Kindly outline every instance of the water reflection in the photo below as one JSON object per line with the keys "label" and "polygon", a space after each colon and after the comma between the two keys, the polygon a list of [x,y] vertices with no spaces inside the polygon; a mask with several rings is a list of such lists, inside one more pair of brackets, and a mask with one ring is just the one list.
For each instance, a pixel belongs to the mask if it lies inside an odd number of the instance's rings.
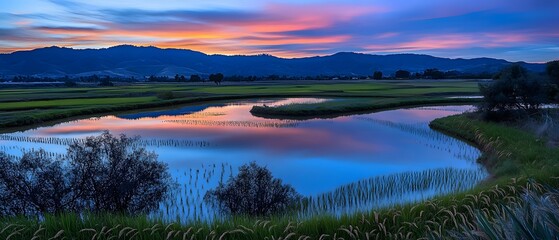
{"label": "water reflection", "polygon": [[[397,110],[328,119],[319,119],[302,121],[265,119],[252,116],[249,111],[253,105],[277,105],[328,101],[326,99],[297,99],[242,101],[226,104],[207,105],[144,113],[109,116],[73,121],[47,127],[9,134],[0,135],[0,150],[19,156],[24,150],[43,148],[55,154],[63,154],[68,143],[108,130],[114,134],[140,135],[145,146],[158,154],[160,160],[168,163],[175,179],[181,184],[181,188],[169,202],[165,203],[160,214],[168,218],[190,219],[194,218],[211,219],[212,210],[201,201],[205,192],[233,174],[238,166],[251,161],[267,166],[275,176],[292,185],[300,193],[307,196],[316,196],[347,184],[377,176],[437,169],[450,169],[482,171],[475,162],[480,153],[477,149],[429,129],[428,124],[433,119],[469,110],[470,106],[429,107]],[[392,199],[391,202],[404,201],[417,198],[417,194],[407,194],[414,196],[406,199]]]}

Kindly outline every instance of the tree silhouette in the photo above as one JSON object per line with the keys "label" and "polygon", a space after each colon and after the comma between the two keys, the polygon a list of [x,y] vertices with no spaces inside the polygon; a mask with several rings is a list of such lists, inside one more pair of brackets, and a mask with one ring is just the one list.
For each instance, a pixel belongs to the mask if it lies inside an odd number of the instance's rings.
{"label": "tree silhouette", "polygon": [[556,84],[559,85],[559,60],[555,60],[557,61],[552,61],[547,63],[546,66],[546,71],[551,80]]}
{"label": "tree silhouette", "polygon": [[409,79],[411,75],[412,74],[408,71],[404,70],[399,70],[395,72],[395,78],[398,79]]}
{"label": "tree silhouette", "polygon": [[480,84],[480,90],[485,100],[477,107],[486,113],[494,111],[502,113],[508,112],[514,110],[522,110],[526,112],[536,112],[548,99],[544,86],[541,80],[530,77],[526,69],[519,65],[515,64],[502,70],[499,74],[499,78],[493,82],[484,84]]}
{"label": "tree silhouette", "polygon": [[287,208],[300,198],[300,195],[289,185],[282,184],[282,180],[273,178],[270,171],[264,167],[260,167],[256,163],[252,163],[240,166],[238,175],[229,179],[226,184],[220,183],[216,189],[208,191],[205,196],[205,201],[216,206],[225,213],[230,214],[237,215],[241,214],[253,216],[261,216],[281,212]]}
{"label": "tree silhouette", "polygon": [[380,71],[375,71],[373,75],[373,79],[377,80],[381,80],[383,76],[383,73]]}
{"label": "tree silhouette", "polygon": [[214,82],[216,85],[220,85],[222,80],[224,79],[224,75],[222,73],[218,73],[216,74],[212,74],[209,76],[209,80]]}
{"label": "tree silhouette", "polygon": [[201,82],[202,80],[200,76],[198,75],[191,75],[190,77],[190,81],[193,82]]}
{"label": "tree silhouette", "polygon": [[163,200],[170,188],[171,180],[170,176],[167,172],[167,165],[157,161],[157,156],[143,148],[138,147],[137,138],[129,138],[124,135],[116,137],[107,132],[97,137],[88,137],[84,142],[77,142],[69,146],[66,159],[60,160],[52,160],[44,150],[34,151],[26,153],[19,159],[12,159],[4,154],[0,154],[0,207],[0,215],[35,215],[47,213],[74,212],[106,212],[136,214],[144,213],[157,208],[159,203]]}

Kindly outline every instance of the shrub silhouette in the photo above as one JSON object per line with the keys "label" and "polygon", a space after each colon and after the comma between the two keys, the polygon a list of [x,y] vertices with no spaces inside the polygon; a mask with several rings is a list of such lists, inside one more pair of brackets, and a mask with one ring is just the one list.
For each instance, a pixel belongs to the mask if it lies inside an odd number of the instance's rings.
{"label": "shrub silhouette", "polygon": [[137,138],[130,138],[123,135],[116,137],[107,132],[97,137],[88,137],[85,141],[72,144],[68,148],[66,159],[58,160],[52,160],[44,150],[34,151],[26,153],[19,159],[12,159],[4,154],[0,154],[0,208],[0,215],[37,215],[46,213],[79,212],[85,211],[136,214],[144,213],[157,208],[160,201],[164,199],[170,187],[171,179],[167,171],[167,165],[157,161],[157,155],[142,148],[137,143]]}
{"label": "shrub silhouette", "polygon": [[282,180],[273,178],[270,171],[264,167],[259,166],[253,162],[242,166],[240,166],[238,175],[229,179],[226,184],[220,183],[216,189],[208,191],[205,196],[205,201],[217,207],[226,214],[239,215],[262,216],[277,213],[285,210],[299,199],[300,195],[290,185],[282,184]]}
{"label": "shrub silhouette", "polygon": [[530,113],[538,111],[544,103],[549,101],[547,94],[545,90],[545,85],[542,81],[529,76],[526,69],[519,65],[513,65],[500,72],[498,79],[493,82],[484,84],[480,84],[480,91],[484,98],[484,100],[477,108],[486,113],[495,112],[500,113],[504,113],[517,110]]}

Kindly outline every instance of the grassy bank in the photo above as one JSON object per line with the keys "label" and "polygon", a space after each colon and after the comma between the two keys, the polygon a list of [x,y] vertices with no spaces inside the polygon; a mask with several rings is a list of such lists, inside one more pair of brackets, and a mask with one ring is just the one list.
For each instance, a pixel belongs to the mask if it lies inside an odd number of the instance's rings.
{"label": "grassy bank", "polygon": [[408,98],[377,98],[357,99],[353,98],[349,99],[340,99],[318,103],[306,104],[295,104],[276,106],[272,107],[268,106],[254,106],[250,111],[253,115],[265,118],[286,119],[301,119],[326,118],[352,114],[378,111],[406,107],[454,104],[471,104],[477,102],[473,99],[456,98],[421,97],[413,97]]}
{"label": "grassy bank", "polygon": [[[239,239],[326,239],[384,239],[388,238],[401,239],[414,239],[431,236],[436,237],[446,236],[448,229],[456,229],[463,225],[473,225],[475,214],[489,214],[500,204],[518,202],[523,189],[542,191],[542,184],[558,187],[559,166],[559,149],[546,147],[544,143],[532,134],[501,124],[484,122],[467,115],[458,115],[435,120],[430,126],[468,141],[480,147],[484,152],[483,162],[493,174],[489,180],[474,189],[467,192],[438,198],[426,202],[342,217],[338,219],[328,216],[316,217],[302,222],[294,221],[288,216],[279,216],[265,219],[237,218],[224,222],[217,222],[210,224],[195,223],[169,224],[148,220],[144,217],[132,217],[109,215],[94,215],[82,218],[70,214],[54,217],[49,217],[43,222],[20,218],[12,218],[0,220],[0,237],[15,239],[48,239],[52,237],[75,239]],[[527,179],[534,179],[537,183],[532,182]]]}
{"label": "grassy bank", "polygon": [[40,88],[0,89],[0,128],[21,127],[69,118],[114,112],[173,106],[183,104],[193,104],[205,101],[213,101],[255,98],[292,97],[351,98],[360,98],[372,105],[376,104],[374,99],[414,98],[418,101],[440,97],[470,95],[478,94],[477,81],[457,80],[448,81],[440,80],[438,81],[372,81],[348,83],[338,82],[319,83],[315,82],[272,82],[219,86],[183,84],[138,84],[114,87],[91,87],[69,88],[56,87]]}

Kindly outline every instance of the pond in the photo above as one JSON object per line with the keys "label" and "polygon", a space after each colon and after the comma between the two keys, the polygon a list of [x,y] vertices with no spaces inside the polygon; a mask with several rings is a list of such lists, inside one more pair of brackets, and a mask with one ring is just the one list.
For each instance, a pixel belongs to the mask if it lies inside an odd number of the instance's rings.
{"label": "pond", "polygon": [[476,148],[430,129],[428,123],[434,119],[467,111],[472,106],[449,106],[403,109],[339,117],[332,119],[292,120],[273,120],[252,116],[249,112],[252,106],[265,104],[269,106],[299,103],[312,103],[334,100],[307,98],[291,98],[244,101],[181,107],[174,109],[98,117],[67,122],[25,131],[0,135],[0,150],[18,156],[27,150],[43,148],[55,156],[64,154],[66,147],[70,142],[90,136],[98,135],[107,130],[114,134],[124,133],[130,136],[138,135],[145,146],[159,155],[159,160],[166,162],[174,178],[179,185],[172,197],[161,205],[160,211],[150,214],[154,217],[183,222],[195,220],[207,221],[222,217],[217,211],[203,202],[205,192],[235,174],[240,165],[253,161],[270,169],[274,176],[293,186],[297,191],[308,198],[301,202],[297,216],[304,217],[320,214],[333,214],[337,216],[397,204],[422,200],[438,195],[469,189],[484,179],[488,173],[475,161],[481,154]]}

